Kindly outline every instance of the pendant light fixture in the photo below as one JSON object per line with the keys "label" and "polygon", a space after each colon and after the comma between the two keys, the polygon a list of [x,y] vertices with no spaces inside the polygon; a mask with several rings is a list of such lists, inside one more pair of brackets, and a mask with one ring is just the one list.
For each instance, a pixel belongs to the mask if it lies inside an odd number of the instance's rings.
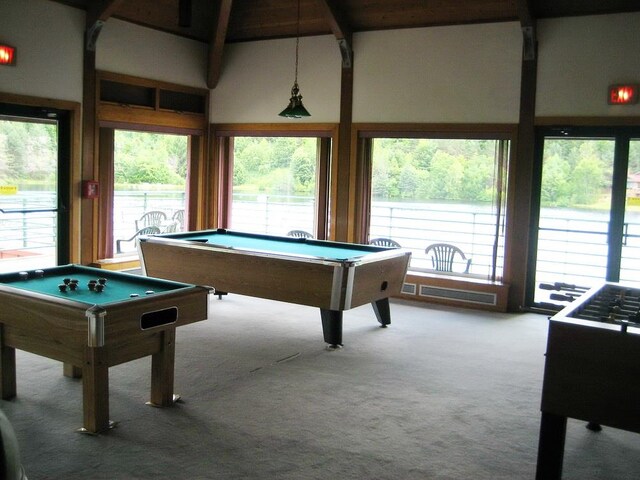
{"label": "pendant light fixture", "polygon": [[278,114],[281,116],[291,118],[298,118],[311,116],[302,103],[302,96],[299,92],[299,87],[297,82],[298,68],[299,46],[300,13],[300,0],[297,0],[297,27],[296,38],[295,61],[295,72],[294,83],[291,91],[291,95],[288,106],[283,111]]}

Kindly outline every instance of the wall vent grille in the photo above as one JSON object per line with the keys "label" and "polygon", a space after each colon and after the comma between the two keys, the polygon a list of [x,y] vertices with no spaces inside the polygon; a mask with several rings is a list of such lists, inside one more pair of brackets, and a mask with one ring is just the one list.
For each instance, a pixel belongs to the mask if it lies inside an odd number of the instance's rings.
{"label": "wall vent grille", "polygon": [[494,293],[489,293],[447,288],[427,286],[428,285],[420,285],[420,296],[438,299],[454,300],[469,303],[488,305],[496,306],[497,302],[497,295]]}
{"label": "wall vent grille", "polygon": [[402,288],[401,292],[405,294],[416,295],[417,285],[412,283],[404,283],[402,287]]}

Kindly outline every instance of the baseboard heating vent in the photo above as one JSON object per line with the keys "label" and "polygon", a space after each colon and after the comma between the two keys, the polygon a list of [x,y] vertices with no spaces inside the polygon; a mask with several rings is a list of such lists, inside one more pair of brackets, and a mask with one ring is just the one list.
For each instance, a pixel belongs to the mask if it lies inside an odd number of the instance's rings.
{"label": "baseboard heating vent", "polygon": [[489,293],[447,288],[427,286],[428,285],[420,285],[420,290],[419,295],[425,297],[430,297],[436,299],[441,299],[454,300],[462,302],[496,306],[497,301],[497,295],[494,293]]}
{"label": "baseboard heating vent", "polygon": [[417,294],[416,293],[417,285],[412,283],[403,283],[401,293],[413,295]]}

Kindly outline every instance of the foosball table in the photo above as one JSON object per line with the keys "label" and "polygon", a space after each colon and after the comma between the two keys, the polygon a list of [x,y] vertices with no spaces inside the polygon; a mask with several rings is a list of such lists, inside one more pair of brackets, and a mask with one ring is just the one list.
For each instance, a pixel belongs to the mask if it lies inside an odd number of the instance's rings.
{"label": "foosball table", "polygon": [[583,419],[595,430],[602,425],[640,433],[640,403],[634,401],[640,394],[640,296],[640,289],[608,282],[585,291],[574,299],[571,303],[550,319],[541,403],[541,422],[536,480],[553,480],[562,478],[562,471],[567,418]]}

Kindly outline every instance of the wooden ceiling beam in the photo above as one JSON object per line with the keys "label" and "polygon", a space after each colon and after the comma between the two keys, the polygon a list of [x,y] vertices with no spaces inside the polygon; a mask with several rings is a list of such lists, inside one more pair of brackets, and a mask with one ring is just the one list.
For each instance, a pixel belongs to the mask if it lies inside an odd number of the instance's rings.
{"label": "wooden ceiling beam", "polygon": [[537,46],[536,48],[537,41],[536,26],[537,22],[532,9],[531,0],[517,0],[516,3],[518,18],[519,18],[523,35],[523,60],[528,61],[536,59]]}
{"label": "wooden ceiling beam", "polygon": [[231,15],[233,0],[221,0],[218,4],[218,10],[212,23],[212,33],[209,45],[208,66],[207,85],[209,89],[214,89],[217,85],[221,74],[223,54],[229,21]]}
{"label": "wooden ceiling beam", "polygon": [[98,0],[93,2],[89,2],[87,6],[86,21],[86,29],[85,48],[89,51],[95,51],[95,48],[98,36],[107,19],[112,16],[115,11],[125,0]]}
{"label": "wooden ceiling beam", "polygon": [[320,4],[332,32],[337,39],[342,57],[342,68],[352,68],[353,62],[352,36],[353,30],[347,20],[342,9],[339,6],[337,0],[320,0]]}

